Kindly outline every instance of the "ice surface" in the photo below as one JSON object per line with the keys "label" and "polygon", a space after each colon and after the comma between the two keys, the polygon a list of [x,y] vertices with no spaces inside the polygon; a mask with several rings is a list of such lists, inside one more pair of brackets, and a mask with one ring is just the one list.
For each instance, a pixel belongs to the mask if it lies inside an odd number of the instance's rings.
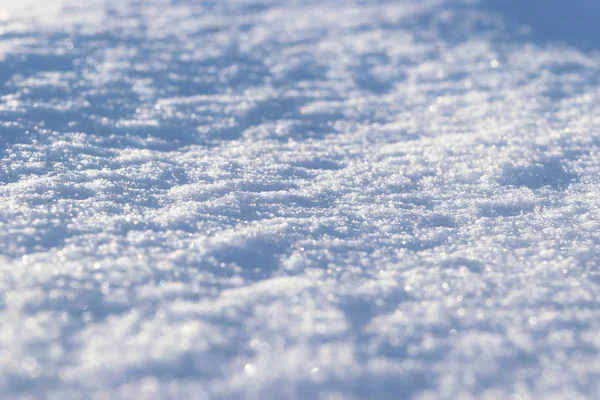
{"label": "ice surface", "polygon": [[323,0],[96,0],[4,1],[0,1],[0,386],[1,398],[164,399],[343,399],[596,398],[600,392],[600,270],[600,138],[600,48],[596,0],[562,2],[429,0],[409,1]]}

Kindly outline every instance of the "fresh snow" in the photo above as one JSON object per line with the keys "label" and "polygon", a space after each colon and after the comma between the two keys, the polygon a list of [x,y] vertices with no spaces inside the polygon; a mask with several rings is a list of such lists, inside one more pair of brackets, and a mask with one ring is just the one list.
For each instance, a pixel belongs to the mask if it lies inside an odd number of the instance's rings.
{"label": "fresh snow", "polygon": [[600,395],[600,90],[600,4],[595,0],[413,0],[94,0],[0,0],[0,388],[1,399],[321,399],[593,399]]}

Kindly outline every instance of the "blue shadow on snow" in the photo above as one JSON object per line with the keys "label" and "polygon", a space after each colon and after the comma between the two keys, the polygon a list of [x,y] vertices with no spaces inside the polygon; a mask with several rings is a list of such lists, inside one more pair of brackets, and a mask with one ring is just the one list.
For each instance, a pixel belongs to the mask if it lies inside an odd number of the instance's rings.
{"label": "blue shadow on snow", "polygon": [[594,0],[482,0],[481,5],[484,10],[497,12],[505,15],[517,23],[527,26],[531,29],[530,37],[533,41],[542,43],[555,42],[562,42],[585,51],[600,50],[600,1]]}

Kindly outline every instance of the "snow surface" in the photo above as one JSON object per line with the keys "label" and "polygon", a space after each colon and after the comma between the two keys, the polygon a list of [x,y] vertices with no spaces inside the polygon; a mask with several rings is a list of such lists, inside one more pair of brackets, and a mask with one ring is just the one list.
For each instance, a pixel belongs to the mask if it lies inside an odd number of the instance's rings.
{"label": "snow surface", "polygon": [[95,0],[0,0],[0,390],[2,398],[95,399],[470,399],[582,399],[600,396],[600,249],[600,88],[600,3],[595,0],[548,1],[378,0]]}

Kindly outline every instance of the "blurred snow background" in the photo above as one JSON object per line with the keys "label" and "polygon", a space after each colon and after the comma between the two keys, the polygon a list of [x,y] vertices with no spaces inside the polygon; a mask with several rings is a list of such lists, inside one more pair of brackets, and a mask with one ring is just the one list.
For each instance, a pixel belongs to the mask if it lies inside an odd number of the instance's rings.
{"label": "blurred snow background", "polygon": [[600,392],[600,283],[599,128],[600,4],[594,0],[543,1],[204,0],[4,1],[0,1],[0,386],[3,399],[51,398],[306,399],[595,398]]}

